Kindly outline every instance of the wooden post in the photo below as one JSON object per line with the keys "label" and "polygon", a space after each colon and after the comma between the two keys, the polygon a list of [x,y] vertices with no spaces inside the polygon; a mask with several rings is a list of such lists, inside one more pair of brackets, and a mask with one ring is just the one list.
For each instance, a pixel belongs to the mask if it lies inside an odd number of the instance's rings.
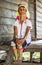
{"label": "wooden post", "polygon": [[34,18],[35,30],[35,41],[37,37],[36,31],[37,33],[36,28],[36,0],[34,0]]}
{"label": "wooden post", "polygon": [[42,52],[40,52],[40,61],[42,64]]}
{"label": "wooden post", "polygon": [[30,52],[30,62],[32,62],[32,56],[34,52]]}

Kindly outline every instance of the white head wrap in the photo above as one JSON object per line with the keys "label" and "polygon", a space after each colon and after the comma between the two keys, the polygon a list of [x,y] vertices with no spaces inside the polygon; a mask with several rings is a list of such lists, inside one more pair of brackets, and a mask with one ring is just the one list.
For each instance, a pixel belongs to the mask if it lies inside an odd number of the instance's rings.
{"label": "white head wrap", "polygon": [[[26,14],[27,17],[30,18],[30,15],[28,9],[28,4],[26,2],[22,1],[18,6],[18,8],[22,6],[24,6],[27,11]],[[17,16],[19,16],[19,13],[17,11]]]}

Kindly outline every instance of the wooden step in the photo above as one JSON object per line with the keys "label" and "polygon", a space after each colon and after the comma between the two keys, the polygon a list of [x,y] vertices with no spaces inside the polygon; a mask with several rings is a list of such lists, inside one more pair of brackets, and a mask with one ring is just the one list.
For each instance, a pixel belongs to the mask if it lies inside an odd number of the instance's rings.
{"label": "wooden step", "polygon": [[19,64],[12,64],[15,65],[42,65],[42,63],[19,63],[21,64],[17,63]]}

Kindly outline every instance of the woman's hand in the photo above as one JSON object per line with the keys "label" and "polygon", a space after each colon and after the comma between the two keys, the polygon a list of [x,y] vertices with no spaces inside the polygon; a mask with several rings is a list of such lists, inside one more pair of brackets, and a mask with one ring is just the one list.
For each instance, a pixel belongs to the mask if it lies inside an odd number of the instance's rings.
{"label": "woman's hand", "polygon": [[23,44],[25,40],[23,38],[21,39],[16,39],[16,43],[20,45],[22,45]]}

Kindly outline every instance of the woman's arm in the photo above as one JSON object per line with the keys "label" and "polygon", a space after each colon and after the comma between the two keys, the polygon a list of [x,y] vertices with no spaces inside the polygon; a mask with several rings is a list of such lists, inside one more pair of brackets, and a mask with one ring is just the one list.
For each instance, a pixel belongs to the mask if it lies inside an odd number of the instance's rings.
{"label": "woman's arm", "polygon": [[17,37],[18,31],[16,26],[14,26],[14,36],[15,40]]}
{"label": "woman's arm", "polygon": [[30,32],[30,27],[27,26],[26,31],[24,37],[25,41],[26,40],[29,30]]}

